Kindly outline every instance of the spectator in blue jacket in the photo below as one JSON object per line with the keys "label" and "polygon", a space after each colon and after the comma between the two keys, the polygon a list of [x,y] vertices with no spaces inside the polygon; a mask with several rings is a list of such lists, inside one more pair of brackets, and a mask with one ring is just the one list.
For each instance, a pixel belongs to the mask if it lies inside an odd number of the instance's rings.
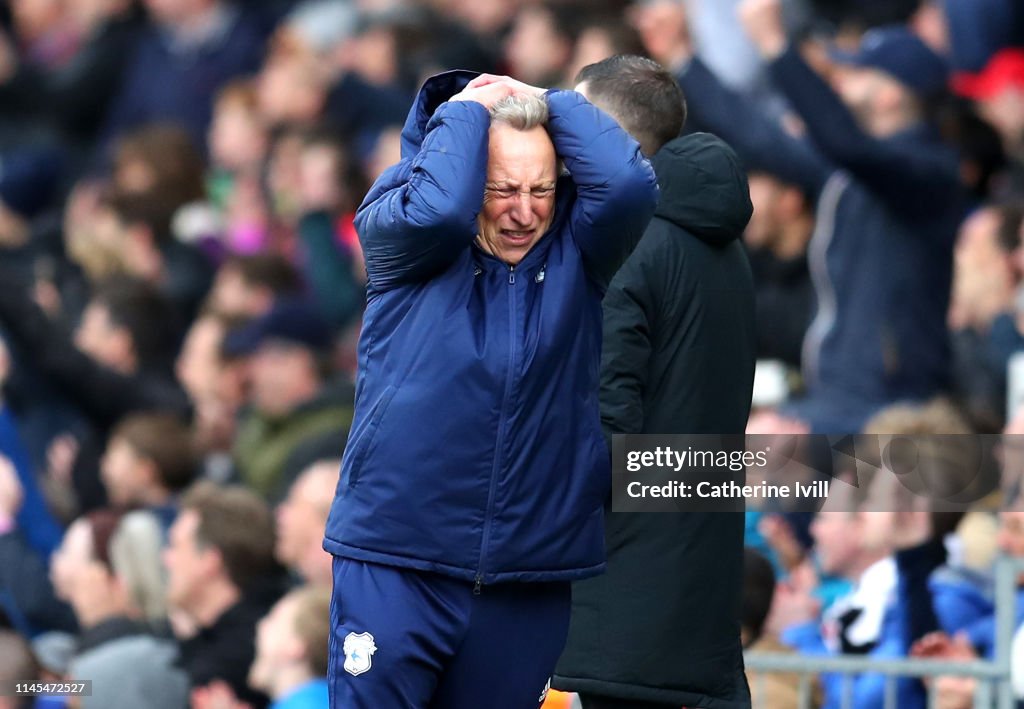
{"label": "spectator in blue jacket", "polygon": [[[809,584],[779,587],[779,622],[782,627],[781,642],[807,656],[860,655],[875,659],[898,658],[906,655],[905,620],[898,604],[899,578],[890,543],[877,529],[877,523],[861,491],[839,482],[829,496],[829,509],[818,512],[811,528],[815,543],[815,552],[822,572],[848,580],[854,585],[851,592],[839,598],[818,617]],[[851,707],[874,707],[884,705],[885,676],[875,673],[864,673],[851,677]],[[824,694],[824,706],[829,709],[844,706],[844,676],[825,672],[820,679]],[[903,679],[897,685],[897,706],[916,708],[925,706],[919,682]]]}
{"label": "spectator in blue jacket", "polygon": [[817,312],[803,343],[802,364],[809,397],[789,412],[818,432],[857,432],[874,412],[897,400],[927,400],[948,384],[950,353],[946,323],[955,233],[962,211],[957,158],[940,140],[925,118],[924,101],[945,85],[945,63],[907,30],[894,26],[868,34],[854,55],[837,55],[835,90],[804,61],[797,47],[787,40],[778,0],[749,0],[741,6],[743,21],[768,64],[769,75],[802,119],[809,140],[797,140],[739,96],[728,90],[691,53],[675,68],[690,105],[691,127],[715,132],[732,145],[750,170],[766,172],[800,188],[815,202],[817,227],[809,246],[809,261],[817,298]]}
{"label": "spectator in blue jacket", "polygon": [[303,586],[286,594],[257,625],[255,658],[249,672],[248,683],[264,692],[274,700],[269,709],[328,709],[329,694],[326,676],[328,669],[328,655],[330,588],[320,586]]}
{"label": "spectator in blue jacket", "polygon": [[360,343],[355,416],[323,545],[335,555],[330,677],[332,705],[351,707],[412,706],[517,708],[539,703],[567,635],[571,580],[599,574],[604,567],[603,507],[609,488],[609,455],[601,432],[598,397],[602,317],[600,301],[609,281],[644,231],[657,202],[656,176],[637,145],[613,120],[575,92],[537,89],[504,77],[450,71],[426,81],[404,128],[402,161],[378,178],[355,218],[368,267],[368,303]]}
{"label": "spectator in blue jacket", "polygon": [[[912,656],[949,661],[969,661],[994,657],[997,632],[995,608],[990,599],[977,588],[962,583],[955,586],[943,583],[941,578],[933,578],[931,589],[934,594],[935,609],[943,630],[925,636],[912,647]],[[997,542],[1001,552],[1010,557],[1024,557],[1024,513],[1019,508],[1019,500],[1011,501],[1011,508],[1001,511]],[[959,678],[947,675],[935,678],[935,690],[941,706],[953,709],[962,709],[971,706],[977,682],[972,678]],[[1013,626],[1018,630],[1024,626],[1024,588],[1017,586]]]}

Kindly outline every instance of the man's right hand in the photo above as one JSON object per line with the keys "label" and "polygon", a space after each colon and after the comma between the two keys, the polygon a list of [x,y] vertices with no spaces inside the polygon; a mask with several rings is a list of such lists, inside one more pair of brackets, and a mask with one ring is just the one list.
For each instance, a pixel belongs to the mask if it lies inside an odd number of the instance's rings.
{"label": "man's right hand", "polygon": [[514,87],[507,83],[503,82],[495,82],[480,86],[468,87],[459,93],[452,97],[449,101],[474,101],[482,105],[489,110],[494,104],[503,99],[516,93]]}

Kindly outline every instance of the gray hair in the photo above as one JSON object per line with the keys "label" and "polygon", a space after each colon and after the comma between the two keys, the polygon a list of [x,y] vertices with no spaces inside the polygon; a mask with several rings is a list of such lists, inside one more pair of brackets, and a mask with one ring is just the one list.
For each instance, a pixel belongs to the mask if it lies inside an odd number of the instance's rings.
{"label": "gray hair", "polygon": [[151,512],[138,511],[127,514],[122,518],[110,540],[109,551],[112,569],[125,585],[132,601],[147,620],[155,621],[166,616],[166,576],[161,561],[161,550],[163,543],[163,531],[156,517]]}
{"label": "gray hair", "polygon": [[539,126],[546,125],[549,115],[547,103],[543,97],[527,94],[513,94],[494,103],[490,109],[492,123],[500,123],[508,126],[516,130],[527,131]]}

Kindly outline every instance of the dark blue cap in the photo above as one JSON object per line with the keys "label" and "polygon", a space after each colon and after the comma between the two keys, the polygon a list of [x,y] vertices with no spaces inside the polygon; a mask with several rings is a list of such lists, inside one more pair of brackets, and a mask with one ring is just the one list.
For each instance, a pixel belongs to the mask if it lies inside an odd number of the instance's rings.
{"label": "dark blue cap", "polygon": [[277,302],[270,311],[239,329],[229,333],[224,340],[223,353],[228,356],[238,356],[250,354],[267,340],[279,340],[303,346],[316,351],[327,351],[333,342],[333,335],[330,327],[315,304],[305,300],[286,299]]}
{"label": "dark blue cap", "polygon": [[857,51],[852,53],[833,49],[828,54],[838,63],[877,69],[889,74],[921,97],[932,96],[941,92],[947,85],[950,70],[946,61],[931,49],[919,38],[902,25],[895,25],[870,30],[865,34]]}
{"label": "dark blue cap", "polygon": [[12,211],[24,217],[34,217],[52,201],[60,174],[61,158],[57,150],[42,147],[20,148],[0,154],[0,200]]}

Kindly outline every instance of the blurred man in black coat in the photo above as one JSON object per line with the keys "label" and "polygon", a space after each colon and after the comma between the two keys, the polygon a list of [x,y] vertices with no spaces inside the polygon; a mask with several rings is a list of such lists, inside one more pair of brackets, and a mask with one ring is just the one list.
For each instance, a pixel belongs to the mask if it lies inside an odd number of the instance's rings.
{"label": "blurred man in black coat", "polygon": [[[708,133],[678,137],[686,115],[683,97],[672,76],[653,61],[621,55],[582,69],[576,88],[628,130],[652,159],[661,191],[659,208],[641,241],[612,281],[604,301],[604,349],[602,358],[601,413],[605,434],[736,434],[744,431],[751,400],[756,347],[754,288],[750,268],[740,239],[752,211],[746,176],[731,148]],[[750,699],[743,669],[739,616],[743,576],[743,514],[720,512],[695,512],[683,514],[611,513],[606,518],[607,574],[575,584],[569,640],[553,685],[580,692],[584,708],[712,706],[730,709],[749,707]]]}

